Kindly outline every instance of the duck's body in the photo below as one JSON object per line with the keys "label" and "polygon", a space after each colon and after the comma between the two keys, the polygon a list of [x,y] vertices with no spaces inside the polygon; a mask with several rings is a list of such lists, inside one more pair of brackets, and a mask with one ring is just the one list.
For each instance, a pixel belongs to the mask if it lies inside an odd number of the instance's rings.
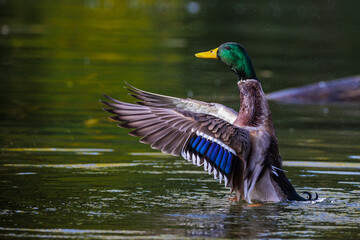
{"label": "duck's body", "polygon": [[[146,92],[130,86],[129,90],[134,94],[132,95],[142,101],[137,104],[129,104],[109,98],[112,102],[103,102],[113,109],[105,109],[114,114],[111,118],[118,121],[122,122],[119,126],[127,128],[135,128],[129,135],[141,136],[140,142],[150,144],[151,147],[176,156],[181,156],[199,166],[204,166],[204,170],[214,175],[214,179],[224,180],[226,186],[235,192],[238,200],[243,199],[247,201],[277,202],[285,200],[308,200],[298,195],[284,173],[278,149],[278,144],[272,122],[270,110],[260,83],[257,79],[250,60],[246,52],[240,45],[233,43],[222,44],[218,49],[196,55],[205,58],[217,58],[230,65],[238,77],[238,86],[240,94],[240,110],[237,112],[220,104],[214,103],[207,103],[195,100],[170,97]],[[243,54],[234,53],[230,51],[241,51]]]}

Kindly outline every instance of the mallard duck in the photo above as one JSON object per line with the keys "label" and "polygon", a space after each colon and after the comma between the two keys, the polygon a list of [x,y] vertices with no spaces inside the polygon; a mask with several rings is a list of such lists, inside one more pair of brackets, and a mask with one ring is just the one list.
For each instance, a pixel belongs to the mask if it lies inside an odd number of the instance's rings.
{"label": "mallard duck", "polygon": [[128,84],[128,89],[134,97],[141,101],[136,104],[125,103],[105,95],[111,102],[101,101],[111,108],[105,110],[113,114],[110,118],[120,122],[119,126],[123,128],[134,128],[128,134],[141,137],[140,142],[150,144],[152,148],[176,156],[180,156],[198,166],[203,166],[204,170],[211,174],[233,192],[237,201],[243,199],[249,203],[253,201],[264,202],[278,202],[286,200],[296,200],[301,201],[316,200],[318,196],[313,199],[311,194],[306,192],[308,199],[301,197],[296,191],[284,173],[278,147],[278,143],[273,126],[270,110],[259,80],[257,78],[249,56],[244,48],[240,44],[228,42],[212,50],[194,55],[199,58],[217,59],[223,62],[233,70],[238,80],[237,84],[240,94],[240,108],[239,112],[218,103],[209,103],[197,100],[177,98],[143,91]]}

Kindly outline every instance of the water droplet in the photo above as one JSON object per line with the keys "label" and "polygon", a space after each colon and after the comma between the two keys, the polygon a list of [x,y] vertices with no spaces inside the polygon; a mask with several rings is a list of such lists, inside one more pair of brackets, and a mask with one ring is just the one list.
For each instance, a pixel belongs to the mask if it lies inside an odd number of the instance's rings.
{"label": "water droplet", "polygon": [[187,11],[191,14],[196,14],[200,11],[200,7],[199,3],[195,2],[196,1],[192,1],[188,3],[186,7]]}

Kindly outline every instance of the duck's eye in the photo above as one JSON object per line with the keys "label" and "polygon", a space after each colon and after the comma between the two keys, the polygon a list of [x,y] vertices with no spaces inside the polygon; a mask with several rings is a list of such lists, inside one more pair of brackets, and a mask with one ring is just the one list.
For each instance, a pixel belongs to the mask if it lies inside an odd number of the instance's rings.
{"label": "duck's eye", "polygon": [[228,46],[225,47],[226,50],[230,50],[232,48]]}

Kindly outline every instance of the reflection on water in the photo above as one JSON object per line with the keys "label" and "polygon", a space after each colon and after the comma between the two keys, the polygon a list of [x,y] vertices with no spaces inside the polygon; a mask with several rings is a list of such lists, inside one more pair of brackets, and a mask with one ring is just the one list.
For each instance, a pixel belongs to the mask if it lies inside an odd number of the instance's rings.
{"label": "reflection on water", "polygon": [[359,33],[357,24],[360,20],[358,1],[302,2],[255,1],[247,3],[236,1],[115,1],[109,0],[63,1],[16,1],[0,1],[0,161],[0,238],[73,238],[77,239],[158,238],[284,238],[359,238],[360,196],[360,152],[359,123],[360,113],[358,105],[291,105],[270,103],[285,168],[288,175],[299,192],[309,191],[318,193],[322,201],[301,203],[297,202],[257,205],[229,201],[229,192],[199,168],[179,158],[150,150],[106,118],[98,100],[103,92],[125,101],[133,101],[122,88],[124,80],[145,90],[176,96],[223,103],[236,109],[238,105],[237,91],[233,74],[216,61],[199,61],[193,57],[193,53],[213,48],[226,41],[236,41],[244,44],[253,60],[255,68],[266,92],[299,85],[358,74]]}
{"label": "reflection on water", "polygon": [[[228,191],[201,171],[181,159],[172,157],[152,156],[145,153],[144,155],[129,155],[122,162],[102,164],[80,164],[82,155],[71,155],[75,164],[39,164],[3,164],[1,182],[10,187],[3,188],[7,200],[0,213],[2,236],[37,237],[56,236],[82,238],[94,237],[103,238],[125,237],[144,238],[148,236],[160,236],[167,238],[176,236],[236,238],[286,238],[320,236],[342,232],[356,233],[360,203],[358,199],[360,180],[359,176],[350,173],[357,173],[359,165],[343,167],[331,164],[323,171],[309,161],[306,167],[303,162],[286,162],[288,173],[300,192],[307,191],[317,191],[323,200],[315,202],[298,202],[256,205],[228,201]],[[112,152],[106,152],[103,159],[112,160],[120,152],[111,157]],[[343,172],[339,177],[334,178],[333,172]],[[26,194],[28,199],[20,198]],[[70,157],[63,154],[64,159]],[[49,160],[54,155],[48,155]],[[93,158],[94,162],[101,160]]]}

